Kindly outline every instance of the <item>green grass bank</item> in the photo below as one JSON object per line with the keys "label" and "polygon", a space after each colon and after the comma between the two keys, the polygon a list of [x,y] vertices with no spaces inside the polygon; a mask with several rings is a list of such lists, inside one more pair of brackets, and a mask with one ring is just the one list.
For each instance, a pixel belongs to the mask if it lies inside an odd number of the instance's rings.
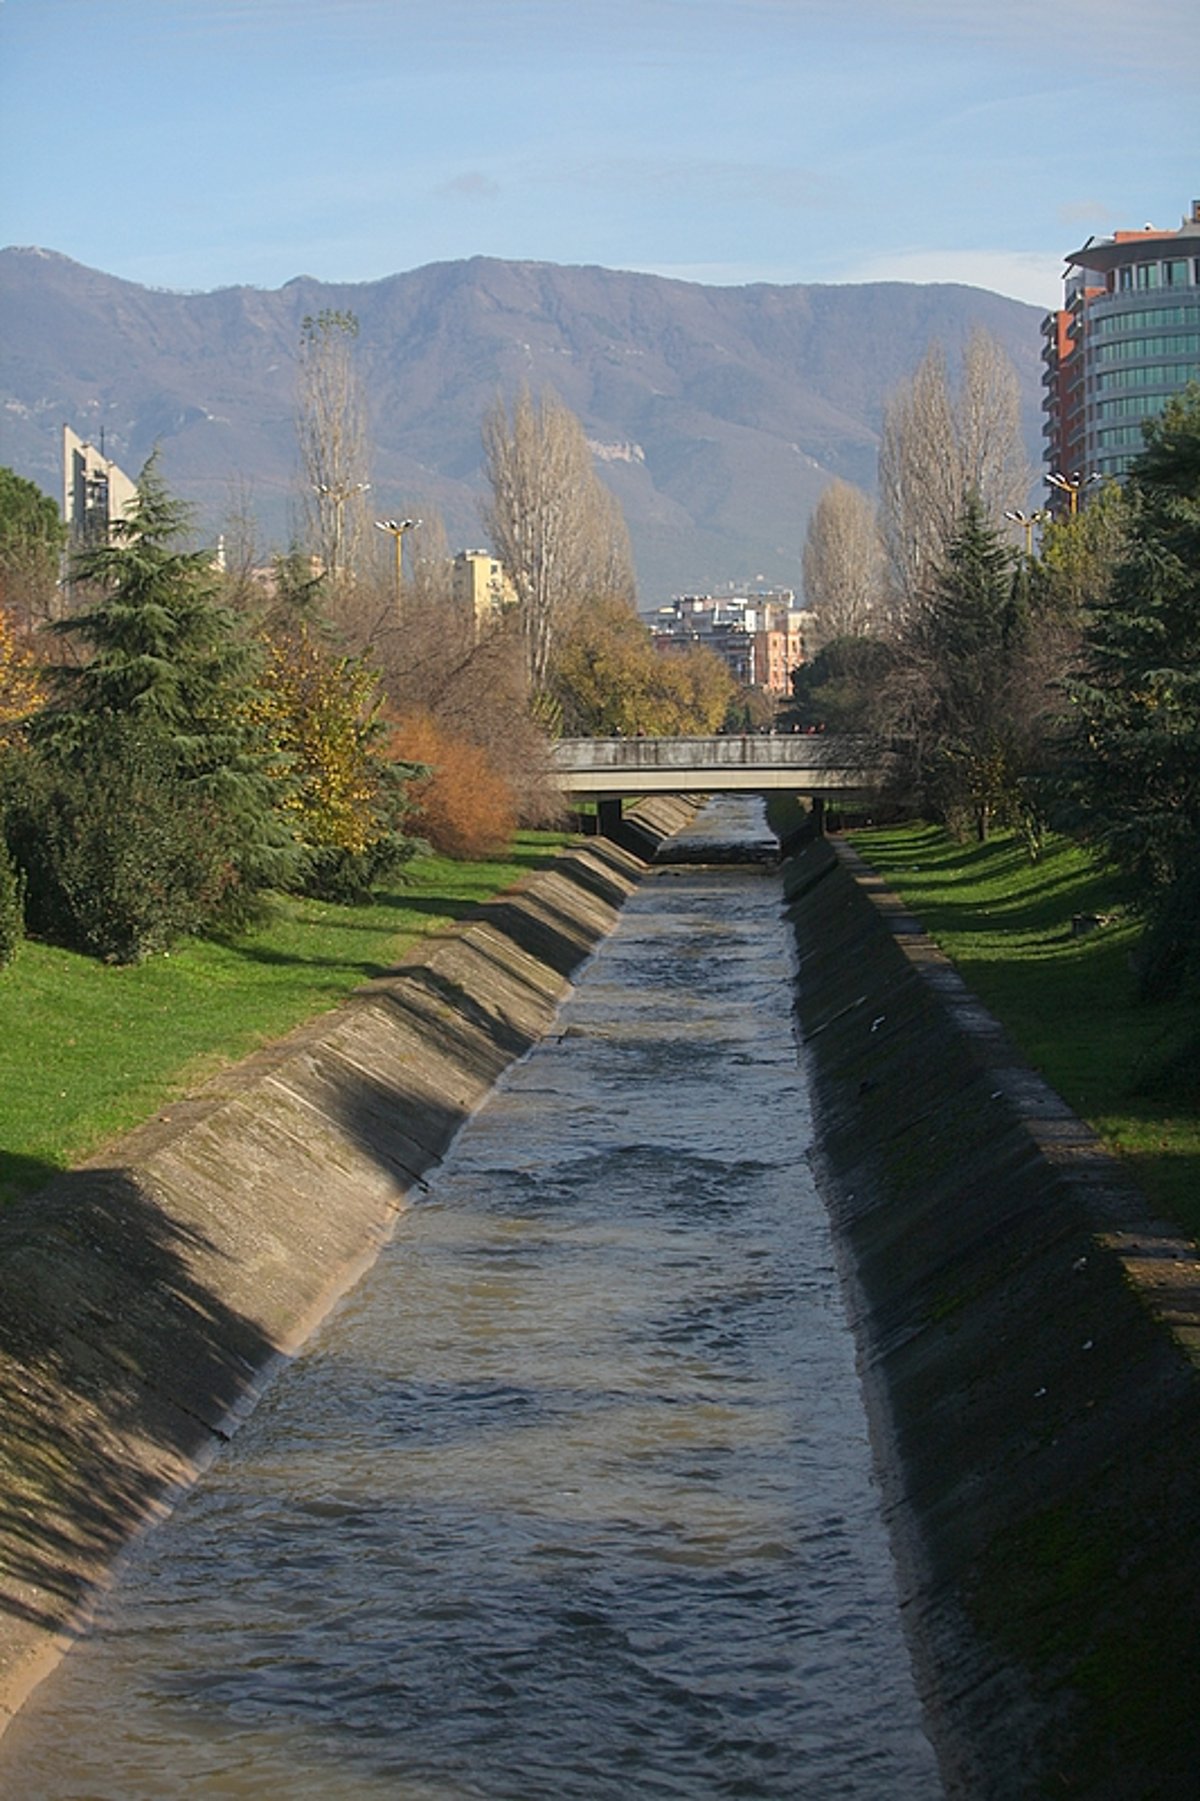
{"label": "green grass bank", "polygon": [[1137,998],[1131,961],[1139,932],[1120,879],[1063,838],[1051,838],[1035,863],[1020,840],[1005,836],[980,845],[956,843],[941,829],[918,822],[850,834],[849,842],[910,908],[980,999],[1005,1025],[1030,1064],[1098,1134],[1158,1210],[1194,1237],[1200,1236],[1200,1059],[1186,1054],[1197,1038],[1196,1004],[1147,1005]]}
{"label": "green grass bank", "polygon": [[419,940],[462,918],[474,907],[552,862],[569,840],[563,833],[522,832],[502,855],[469,863],[428,855],[410,865],[407,882],[369,906],[337,906],[285,896],[275,898],[261,926],[233,940],[188,940],[169,955],[129,968],[110,967],[49,945],[28,941],[0,980],[0,1205],[35,1188],[186,1094],[218,1069],[330,1007],[395,964]]}

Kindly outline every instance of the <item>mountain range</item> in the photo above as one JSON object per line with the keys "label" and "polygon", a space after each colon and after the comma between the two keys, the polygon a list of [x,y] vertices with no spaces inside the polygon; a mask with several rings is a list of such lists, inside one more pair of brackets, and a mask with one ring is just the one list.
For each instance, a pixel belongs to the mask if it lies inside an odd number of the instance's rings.
{"label": "mountain range", "polygon": [[362,284],[325,283],[302,275],[271,291],[242,286],[192,294],[148,288],[83,266],[49,249],[0,250],[0,460],[61,500],[61,427],[67,423],[134,476],[156,445],[167,485],[194,506],[200,531],[211,541],[236,513],[256,515],[263,552],[287,546],[301,513],[294,417],[296,366],[302,319],[328,308],[352,311],[360,324],[355,353],[367,395],[372,443],[372,500],[381,516],[442,516],[451,548],[483,545],[481,419],[501,395],[552,390],[580,417],[604,478],[621,501],[632,538],[644,607],[680,594],[767,583],[798,588],[807,517],[829,479],[840,476],[873,492],[885,399],[937,341],[952,367],[974,328],[985,327],[1010,356],[1021,383],[1024,432],[1033,462],[1040,456],[1040,310],[984,290],[942,283],[716,287],[616,270],[481,258],[432,265]]}

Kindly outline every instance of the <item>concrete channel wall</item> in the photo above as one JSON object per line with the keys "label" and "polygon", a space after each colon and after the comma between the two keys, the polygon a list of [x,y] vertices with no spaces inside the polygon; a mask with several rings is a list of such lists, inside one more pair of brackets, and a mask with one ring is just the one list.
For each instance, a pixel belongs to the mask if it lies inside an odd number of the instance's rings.
{"label": "concrete channel wall", "polygon": [[[1200,1275],[1193,1249],[1152,1220],[1086,1131],[1028,1070],[903,909],[844,849],[819,840],[790,857],[783,868],[798,954],[798,1017],[815,1084],[820,1166],[852,1303],[911,1640],[949,1797],[999,1801],[1058,1795],[1117,1801],[1194,1796],[1200,1746]],[[394,975],[233,1070],[99,1159],[0,1216],[0,1728],[52,1663],[122,1545],[221,1444],[273,1369],[372,1259],[408,1197],[506,1066],[545,1033],[573,972],[610,929],[658,841],[690,818],[695,803],[660,800],[627,821],[624,849],[595,839],[421,949]]]}
{"label": "concrete channel wall", "polygon": [[[57,1661],[124,1543],[203,1466],[255,1400],[273,1369],[373,1260],[411,1194],[506,1067],[545,1034],[578,966],[610,930],[646,865],[635,852],[594,838],[442,935],[425,939],[402,966],[341,1006],[238,1065],[94,1160],[0,1213],[0,1732],[33,1686]],[[667,798],[644,803],[628,826],[629,841],[644,855],[693,816],[697,802]]]}
{"label": "concrete channel wall", "polygon": [[890,1522],[901,1565],[905,1613],[949,1796],[985,1801],[1054,1795],[1128,1801],[1200,1795],[1200,1269],[1194,1247],[1155,1221],[1089,1132],[1033,1074],[901,905],[846,849],[821,840],[791,857],[784,870],[799,959],[797,1013],[812,1065],[822,1174],[852,1302]]}

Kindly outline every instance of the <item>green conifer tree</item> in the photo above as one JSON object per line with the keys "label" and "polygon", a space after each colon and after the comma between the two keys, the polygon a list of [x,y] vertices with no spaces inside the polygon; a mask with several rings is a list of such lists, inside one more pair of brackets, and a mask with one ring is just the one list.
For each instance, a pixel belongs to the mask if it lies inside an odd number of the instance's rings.
{"label": "green conifer tree", "polygon": [[1142,969],[1144,990],[1151,995],[1175,992],[1184,982],[1200,988],[1200,386],[1193,384],[1146,427],[1146,445],[1129,476],[1127,537],[1108,592],[1093,609],[1085,636],[1083,668],[1069,687],[1071,705],[1060,819],[1133,877],[1139,902],[1149,922]]}
{"label": "green conifer tree", "polygon": [[1018,777],[1011,729],[1010,682],[1026,623],[1019,584],[1015,582],[1012,557],[986,519],[977,497],[968,497],[948,544],[927,604],[908,630],[906,650],[920,696],[918,746],[920,795],[927,809],[957,830],[970,824],[982,840],[993,822],[1012,819],[1017,805]]}
{"label": "green conifer tree", "polygon": [[[136,919],[115,930],[108,953],[126,960],[167,943],[178,920],[192,929],[244,919],[261,888],[288,884],[302,855],[279,804],[284,792],[254,687],[262,654],[236,615],[217,600],[218,576],[207,554],[183,548],[188,512],[167,490],[152,458],[143,471],[133,512],[112,528],[111,541],[91,548],[77,560],[75,575],[94,597],[54,629],[84,645],[85,662],[56,671],[53,701],[29,732],[39,767],[30,783],[31,815],[16,831],[30,875],[30,904],[49,929],[98,949],[92,928],[80,929],[79,921],[129,909],[121,894],[137,896]],[[78,831],[63,823],[62,844],[74,844],[70,881],[35,842],[32,795],[54,796],[54,814],[74,817],[91,792],[90,817]],[[174,845],[161,872],[164,901],[161,921],[144,920],[147,846],[155,840],[150,817],[161,814],[161,843]],[[211,854],[178,854],[176,827],[181,810],[190,817],[196,838],[193,853],[219,845],[224,879],[214,882]],[[79,866],[78,845],[86,840],[104,844],[91,867],[93,886],[82,900],[89,879]],[[137,781],[125,780],[122,759],[137,765]],[[108,811],[102,834],[95,830],[102,805]]]}

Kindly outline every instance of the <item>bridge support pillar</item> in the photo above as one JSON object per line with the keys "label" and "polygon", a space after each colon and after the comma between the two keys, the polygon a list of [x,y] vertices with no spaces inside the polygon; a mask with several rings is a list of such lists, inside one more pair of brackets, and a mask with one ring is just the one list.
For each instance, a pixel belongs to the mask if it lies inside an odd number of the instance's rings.
{"label": "bridge support pillar", "polygon": [[813,796],[811,803],[811,814],[814,837],[824,837],[826,828],[826,800],[820,796]]}
{"label": "bridge support pillar", "polygon": [[597,806],[597,829],[599,834],[615,840],[619,837],[622,818],[622,801],[620,797],[599,799]]}

